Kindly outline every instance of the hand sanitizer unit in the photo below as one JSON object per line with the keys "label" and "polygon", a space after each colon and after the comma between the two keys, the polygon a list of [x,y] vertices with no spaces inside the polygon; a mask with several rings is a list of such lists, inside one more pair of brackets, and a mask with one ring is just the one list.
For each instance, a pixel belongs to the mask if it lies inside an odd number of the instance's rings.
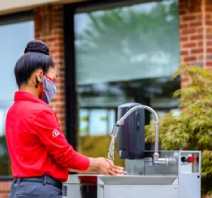
{"label": "hand sanitizer unit", "polygon": [[[144,132],[145,120],[145,113],[144,109],[138,109],[138,110],[132,113],[130,117],[125,121],[124,125],[120,126],[119,129],[118,133],[119,145],[120,158],[125,159],[139,159],[144,157],[145,147],[145,136]],[[137,103],[126,103],[128,104],[120,105],[118,108],[118,119],[119,119],[128,111],[133,107],[134,107],[139,104]]]}

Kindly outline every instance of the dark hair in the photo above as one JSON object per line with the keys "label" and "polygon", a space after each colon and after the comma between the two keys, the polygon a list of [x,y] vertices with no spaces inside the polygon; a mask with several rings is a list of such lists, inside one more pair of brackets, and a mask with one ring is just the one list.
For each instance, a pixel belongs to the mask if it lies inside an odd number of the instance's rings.
{"label": "dark hair", "polygon": [[27,82],[33,72],[37,69],[42,69],[44,72],[45,73],[47,72],[49,68],[54,66],[53,60],[52,59],[50,55],[49,57],[49,50],[47,46],[44,42],[37,40],[33,40],[35,41],[30,41],[27,45],[24,51],[24,55],[21,56],[16,63],[15,68],[15,76],[18,87],[20,87],[22,84]]}

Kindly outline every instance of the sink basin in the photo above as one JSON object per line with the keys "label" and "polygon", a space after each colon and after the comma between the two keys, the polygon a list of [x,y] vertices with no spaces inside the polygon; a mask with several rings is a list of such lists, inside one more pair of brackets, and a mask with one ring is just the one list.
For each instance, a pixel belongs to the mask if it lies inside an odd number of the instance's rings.
{"label": "sink basin", "polygon": [[66,182],[72,184],[73,184],[100,185],[170,185],[174,183],[177,177],[176,175],[167,175],[162,177],[158,175],[148,175],[144,176],[136,175],[113,176],[95,175],[71,175],[70,179]]}
{"label": "sink basin", "polygon": [[143,176],[131,175],[127,175],[125,176],[99,176],[99,184],[110,185],[168,185],[173,184],[176,179],[176,175],[172,176],[173,175],[167,176],[163,176],[163,177],[156,175],[158,176]]}
{"label": "sink basin", "polygon": [[161,198],[178,198],[178,186],[177,188],[178,181],[178,177],[175,175],[168,175],[164,176],[154,175],[142,175],[144,176],[136,175],[113,176],[95,175],[71,175],[68,181],[64,184],[65,188],[65,192],[66,192],[64,197],[71,198],[71,197],[78,198],[137,198],[142,197],[155,198],[159,193]]}

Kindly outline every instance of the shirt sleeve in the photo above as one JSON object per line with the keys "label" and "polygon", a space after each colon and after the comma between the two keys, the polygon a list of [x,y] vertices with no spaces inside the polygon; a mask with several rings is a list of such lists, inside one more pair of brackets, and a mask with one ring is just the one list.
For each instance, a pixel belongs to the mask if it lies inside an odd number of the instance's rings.
{"label": "shirt sleeve", "polygon": [[89,165],[89,158],[81,154],[74,150],[72,146],[68,143],[65,137],[63,132],[61,132],[58,122],[54,113],[50,111],[46,110],[44,110],[39,113],[38,114],[35,118],[32,125],[33,131],[39,138],[42,143],[46,148],[50,155],[55,159],[56,163],[58,163],[62,166],[69,169],[85,170],[88,169]]}

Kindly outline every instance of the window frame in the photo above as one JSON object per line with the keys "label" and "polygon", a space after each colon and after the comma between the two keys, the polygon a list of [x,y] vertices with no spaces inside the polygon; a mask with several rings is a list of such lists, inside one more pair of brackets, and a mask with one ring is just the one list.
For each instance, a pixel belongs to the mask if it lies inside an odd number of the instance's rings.
{"label": "window frame", "polygon": [[34,13],[31,9],[31,11],[27,11],[19,13],[10,14],[8,15],[4,15],[0,16],[0,25],[7,25],[15,23],[23,22],[31,20],[35,21],[34,20]]}

